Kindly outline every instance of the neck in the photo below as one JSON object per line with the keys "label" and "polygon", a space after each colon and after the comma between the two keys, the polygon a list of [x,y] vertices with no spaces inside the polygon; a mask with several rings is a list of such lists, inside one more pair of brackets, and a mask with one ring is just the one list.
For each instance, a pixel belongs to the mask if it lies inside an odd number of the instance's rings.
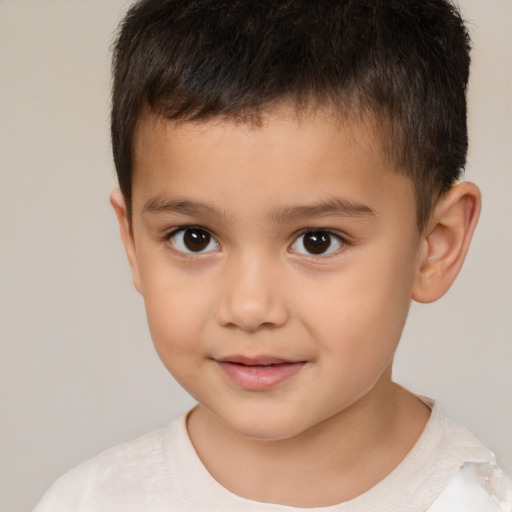
{"label": "neck", "polygon": [[366,395],[346,409],[292,438],[273,441],[262,441],[244,437],[231,430],[214,414],[200,405],[189,415],[188,424],[189,434],[199,456],[211,475],[228,490],[247,499],[298,507],[312,507],[327,506],[349,500],[365,492],[389,474],[410,451],[421,434],[428,419],[429,411],[415,396],[393,383],[390,376],[381,381]]}

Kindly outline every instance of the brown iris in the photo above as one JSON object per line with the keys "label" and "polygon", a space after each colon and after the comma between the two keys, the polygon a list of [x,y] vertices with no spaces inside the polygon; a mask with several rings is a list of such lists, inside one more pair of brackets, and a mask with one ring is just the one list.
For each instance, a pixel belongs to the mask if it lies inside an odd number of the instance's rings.
{"label": "brown iris", "polygon": [[322,231],[316,231],[314,232],[308,232],[303,235],[303,244],[305,248],[309,253],[314,254],[321,254],[328,250],[331,244],[331,236],[329,233]]}
{"label": "brown iris", "polygon": [[204,250],[209,244],[211,239],[211,235],[206,231],[201,229],[195,228],[189,228],[184,231],[183,236],[183,243],[190,251],[197,252]]}

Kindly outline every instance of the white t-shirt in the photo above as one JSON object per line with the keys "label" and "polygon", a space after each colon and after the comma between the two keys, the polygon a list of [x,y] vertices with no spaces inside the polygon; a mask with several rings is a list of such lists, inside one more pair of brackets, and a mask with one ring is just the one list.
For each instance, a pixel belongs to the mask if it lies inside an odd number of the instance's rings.
{"label": "white t-shirt", "polygon": [[187,432],[185,415],[171,423],[167,428],[158,430],[125,444],[109,449],[67,473],[57,480],[33,512],[141,512],[202,511],[331,512],[512,512],[512,484],[496,464],[494,455],[464,428],[444,416],[440,409],[434,402],[425,400],[433,410],[424,431],[412,450],[393,472],[365,493],[349,501],[334,506],[305,509],[257,502],[237,496],[220,485],[206,470],[196,453]]}

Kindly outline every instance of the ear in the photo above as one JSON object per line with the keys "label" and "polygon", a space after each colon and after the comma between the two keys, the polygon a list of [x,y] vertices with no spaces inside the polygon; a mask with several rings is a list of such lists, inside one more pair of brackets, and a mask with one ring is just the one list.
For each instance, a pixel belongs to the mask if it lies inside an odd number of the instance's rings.
{"label": "ear", "polygon": [[471,183],[459,183],[443,196],[435,208],[427,227],[422,236],[417,270],[412,292],[412,299],[418,302],[427,303],[435,301],[446,293],[455,279],[463,264],[480,213],[481,203],[481,196],[478,187]]}
{"label": "ear", "polygon": [[115,212],[119,224],[120,234],[131,269],[133,282],[136,289],[141,293],[140,279],[135,244],[131,222],[125,200],[122,193],[119,189],[114,189],[110,195],[110,202]]}

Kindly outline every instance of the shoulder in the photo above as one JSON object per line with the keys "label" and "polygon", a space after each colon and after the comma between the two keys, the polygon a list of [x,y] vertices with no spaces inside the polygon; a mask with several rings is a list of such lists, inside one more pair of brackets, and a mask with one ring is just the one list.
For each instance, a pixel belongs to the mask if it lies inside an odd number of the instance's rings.
{"label": "shoulder", "polygon": [[95,510],[114,510],[121,500],[136,503],[147,494],[148,489],[166,488],[168,480],[168,446],[174,432],[179,429],[185,419],[181,418],[171,423],[167,428],[156,430],[131,441],[108,449],[61,476],[46,493],[34,512],[77,512]]}
{"label": "shoulder", "polygon": [[496,464],[488,463],[466,463],[455,477],[443,491],[428,510],[428,512],[508,512],[512,511],[512,482]]}
{"label": "shoulder", "polygon": [[498,465],[494,453],[485,446],[466,428],[444,415],[436,403],[427,399],[422,399],[432,406],[432,418],[431,425],[434,431],[440,432],[440,441],[437,448],[433,453],[435,461],[435,479],[443,486],[428,511],[431,512],[512,512],[512,483],[510,479],[501,469]]}
{"label": "shoulder", "polygon": [[[433,401],[424,397],[419,397],[431,410],[431,416],[422,434],[410,452],[394,471],[372,489],[365,493],[366,499],[370,504],[379,504],[379,510],[388,510],[392,512],[416,512],[420,511],[437,512],[512,512],[511,500],[506,497],[512,490],[507,481],[506,477],[497,466],[494,454],[464,427],[445,416],[439,406]],[[468,477],[475,467],[481,476],[478,480]],[[490,491],[491,487],[497,489],[502,487],[511,490],[499,493]],[[505,496],[501,499],[504,504],[509,499],[509,505],[497,504],[496,496]],[[491,480],[500,484],[488,485]]]}
{"label": "shoulder", "polygon": [[456,475],[461,467],[467,463],[483,463],[496,464],[495,454],[490,450],[466,428],[445,415],[438,404],[434,401],[423,397],[419,398],[431,408],[431,416],[427,425],[415,448],[422,445],[430,451],[437,472],[441,471],[444,474],[449,476],[449,482]]}

